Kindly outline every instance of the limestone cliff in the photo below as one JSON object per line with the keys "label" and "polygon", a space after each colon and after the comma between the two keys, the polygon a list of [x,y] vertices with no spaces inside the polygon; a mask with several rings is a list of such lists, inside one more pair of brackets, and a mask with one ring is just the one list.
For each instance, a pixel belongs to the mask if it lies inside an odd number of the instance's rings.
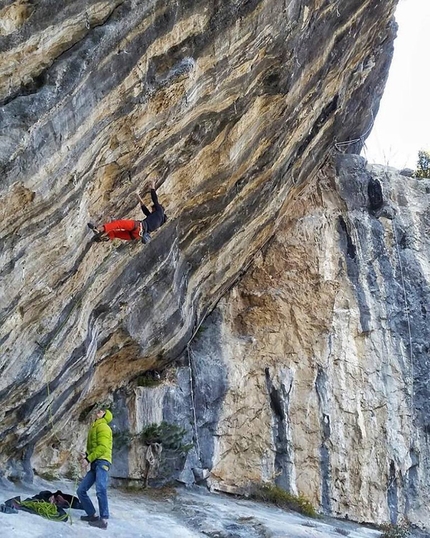
{"label": "limestone cliff", "polygon": [[[263,257],[261,248],[274,236],[279,242],[295,199],[304,192],[333,149],[358,149],[377,109],[390,61],[395,28],[392,15],[397,1],[268,0],[145,2],[139,0],[73,1],[69,0],[11,1],[0,1],[0,92],[1,236],[0,391],[1,405],[0,459],[5,476],[28,476],[50,458],[52,465],[64,466],[69,457],[71,431],[76,432],[72,446],[78,446],[85,429],[77,419],[93,404],[116,393],[117,402],[127,400],[128,410],[117,405],[121,420],[141,427],[128,393],[135,391],[130,381],[147,370],[159,370],[177,359],[209,348],[205,364],[190,366],[198,389],[190,395],[203,432],[199,437],[196,468],[211,469],[214,487],[278,475],[285,487],[307,489],[329,511],[345,511],[331,497],[333,465],[330,448],[332,418],[320,440],[330,395],[338,399],[350,376],[332,326],[333,310],[348,310],[332,289],[341,284],[331,281],[319,289],[317,313],[303,300],[291,305],[288,323],[297,324],[297,337],[284,350],[279,341],[283,320],[269,309],[253,319],[254,308],[270,300],[266,288],[225,296],[249,265]],[[144,188],[150,171],[160,174],[159,193],[170,219],[143,249],[141,244],[91,244],[86,222],[121,217],[140,218],[133,191]],[[233,407],[245,380],[240,366],[250,345],[256,346],[259,373],[250,377],[263,389],[254,393],[262,401],[255,418]],[[302,459],[293,461],[288,451],[273,451],[266,434],[293,447],[293,406],[309,415],[309,425],[295,431],[295,449]],[[215,441],[222,430],[246,427],[262,443],[251,450],[240,440],[231,449]],[[301,399],[287,398],[294,381],[290,364],[278,360],[281,348],[295,360],[303,376]],[[219,324],[210,322],[211,345],[192,337],[218,302]],[[331,336],[333,357],[343,363],[341,379],[327,369],[327,344],[319,335],[322,328]],[[267,318],[267,352],[246,328]],[[363,335],[370,331],[372,315],[366,302],[361,301],[360,322]],[[318,408],[308,405],[306,381],[316,376]],[[352,254],[356,243],[345,219],[336,221]],[[218,373],[216,386],[197,376],[193,368]],[[347,265],[358,294],[365,293],[354,263]],[[182,404],[172,387],[169,403],[170,420]],[[314,340],[321,343],[320,354],[311,362],[307,354]],[[337,455],[340,466],[347,465],[347,441]],[[165,407],[154,408],[154,420],[167,415]],[[222,358],[226,354],[237,358],[227,370]],[[257,453],[264,456],[264,474],[257,467]],[[300,344],[308,363],[294,356]],[[229,464],[242,465],[237,480]],[[301,284],[303,293],[312,291],[312,281]],[[305,446],[314,446],[312,466]],[[299,334],[301,324],[307,319],[306,337]],[[241,459],[224,460],[224,451]],[[242,327],[245,336],[230,339]],[[270,267],[272,279],[277,278],[278,268]],[[322,325],[313,321],[314,312],[324,321]],[[327,251],[327,265],[337,251]],[[394,458],[393,480],[397,479],[397,462]],[[267,394],[271,394],[272,408],[267,408]],[[322,488],[312,482],[318,474]],[[282,254],[272,254],[278,264]],[[231,314],[231,326],[223,319]]]}
{"label": "limestone cliff", "polygon": [[[192,364],[198,378],[196,400],[207,404],[197,406],[197,423],[202,437],[209,425],[213,447],[203,455],[210,460],[211,479],[218,489],[245,488],[253,481],[270,478],[289,490],[305,493],[328,513],[365,521],[396,521],[405,516],[415,523],[429,527],[428,500],[429,357],[427,313],[429,309],[429,182],[402,177],[394,170],[367,166],[360,157],[341,157],[337,172],[322,174],[289,205],[288,216],[269,245],[259,254],[245,277],[220,302],[197,341]],[[222,357],[223,364],[217,385],[209,373],[214,355]],[[208,378],[222,395],[210,393],[204,385]],[[208,421],[207,412],[217,403],[215,415]]]}
{"label": "limestone cliff", "polygon": [[[150,475],[159,480],[169,475],[189,484],[206,477],[210,488],[235,493],[248,493],[257,482],[274,482],[291,492],[304,494],[325,513],[367,522],[399,522],[403,517],[420,526],[430,528],[428,509],[429,461],[429,385],[427,313],[430,305],[429,279],[429,203],[430,181],[406,178],[393,169],[367,165],[359,156],[338,157],[337,170],[327,167],[289,204],[286,217],[273,239],[259,252],[245,276],[221,299],[175,367],[164,372],[157,387],[147,388],[135,383],[113,396],[120,430],[138,433],[151,423],[164,421],[185,427],[194,446],[185,459],[177,458],[174,466],[166,467],[167,461]],[[146,455],[138,441],[128,450],[121,447],[113,471],[114,477],[142,479]]]}

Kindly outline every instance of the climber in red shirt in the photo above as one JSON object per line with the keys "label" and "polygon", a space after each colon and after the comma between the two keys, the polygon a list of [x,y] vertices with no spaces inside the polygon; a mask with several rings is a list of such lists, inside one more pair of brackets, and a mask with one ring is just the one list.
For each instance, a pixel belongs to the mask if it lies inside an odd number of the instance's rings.
{"label": "climber in red shirt", "polygon": [[88,226],[94,233],[93,241],[97,242],[112,240],[116,238],[124,240],[129,240],[140,239],[144,243],[148,243],[151,239],[150,233],[157,229],[166,222],[167,218],[165,214],[163,206],[159,203],[155,188],[155,182],[152,180],[150,191],[153,204],[150,211],[145,205],[138,191],[136,193],[140,202],[142,211],[147,217],[143,220],[122,219],[109,222],[101,226],[97,226],[88,222]]}

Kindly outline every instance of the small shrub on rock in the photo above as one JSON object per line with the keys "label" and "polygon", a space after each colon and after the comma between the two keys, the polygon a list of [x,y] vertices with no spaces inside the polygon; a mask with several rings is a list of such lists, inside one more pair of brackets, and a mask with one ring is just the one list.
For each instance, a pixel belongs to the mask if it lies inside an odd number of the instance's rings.
{"label": "small shrub on rock", "polygon": [[297,496],[290,493],[275,485],[260,485],[255,487],[251,495],[253,499],[274,504],[279,507],[289,509],[300,513],[307,516],[315,518],[318,515],[310,501],[305,496],[301,494]]}
{"label": "small shrub on rock", "polygon": [[384,524],[379,527],[382,532],[381,538],[407,538],[410,534],[409,525],[405,522],[398,524]]}
{"label": "small shrub on rock", "polygon": [[187,432],[185,429],[179,426],[165,422],[158,424],[150,424],[142,431],[139,437],[141,442],[145,445],[151,445],[156,443],[162,445],[164,450],[170,450],[177,453],[187,453],[193,446],[193,444],[184,444],[183,439]]}
{"label": "small shrub on rock", "polygon": [[159,386],[162,382],[161,376],[158,371],[147,371],[136,379],[137,386],[142,387],[151,388]]}
{"label": "small shrub on rock", "polygon": [[132,443],[133,438],[132,434],[128,431],[113,431],[113,446],[115,450],[119,450],[122,448],[127,447],[127,448],[131,446],[131,441]]}

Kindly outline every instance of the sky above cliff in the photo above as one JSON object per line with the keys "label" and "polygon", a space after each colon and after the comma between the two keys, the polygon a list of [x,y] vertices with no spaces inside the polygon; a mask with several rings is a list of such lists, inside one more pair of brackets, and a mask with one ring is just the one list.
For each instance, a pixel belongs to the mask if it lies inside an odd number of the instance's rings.
{"label": "sky above cliff", "polygon": [[370,162],[392,166],[399,169],[407,167],[416,169],[417,154],[420,149],[430,150],[430,105],[429,101],[430,71],[428,64],[428,56],[429,44],[428,31],[430,27],[430,0],[400,0],[396,13],[396,19],[399,25],[398,36],[395,42],[394,55],[387,84],[374,127],[361,154]]}

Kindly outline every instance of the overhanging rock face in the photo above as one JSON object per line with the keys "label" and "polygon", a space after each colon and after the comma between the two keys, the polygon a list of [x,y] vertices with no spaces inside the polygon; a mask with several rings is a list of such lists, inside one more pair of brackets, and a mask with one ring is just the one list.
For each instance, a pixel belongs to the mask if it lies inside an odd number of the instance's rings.
{"label": "overhanging rock face", "polygon": [[[160,481],[167,476],[191,483],[207,476],[206,482],[212,489],[243,494],[262,482],[274,483],[293,493],[302,493],[326,514],[372,523],[399,522],[403,518],[429,529],[429,414],[428,313],[430,305],[429,206],[430,181],[406,178],[393,169],[367,165],[363,158],[351,155],[340,157],[336,170],[327,168],[289,205],[287,213],[275,236],[254,259],[246,274],[219,302],[175,367],[166,371],[156,387],[139,387],[136,382],[113,397],[118,411],[118,429],[138,434],[153,422],[175,423],[186,430],[183,442],[195,444],[185,460],[180,455],[168,470],[166,457],[158,471],[152,469],[151,478]],[[111,473],[117,478],[142,478],[142,460],[146,456],[140,443],[120,453]]]}
{"label": "overhanging rock face", "polygon": [[[80,412],[145,370],[161,366],[178,357],[201,322],[275,231],[291,199],[319,169],[336,141],[356,140],[367,130],[378,107],[391,56],[394,33],[392,16],[396,1],[300,1],[194,2],[92,1],[44,1],[36,4],[2,3],[0,92],[1,110],[0,154],[1,166],[1,316],[0,337],[1,459],[7,475],[13,472],[13,462],[20,457],[31,476],[30,456],[48,439],[66,443]],[[133,192],[144,187],[148,172],[160,174],[159,194],[170,218],[149,244],[90,244],[86,223],[118,217],[139,218]]]}

